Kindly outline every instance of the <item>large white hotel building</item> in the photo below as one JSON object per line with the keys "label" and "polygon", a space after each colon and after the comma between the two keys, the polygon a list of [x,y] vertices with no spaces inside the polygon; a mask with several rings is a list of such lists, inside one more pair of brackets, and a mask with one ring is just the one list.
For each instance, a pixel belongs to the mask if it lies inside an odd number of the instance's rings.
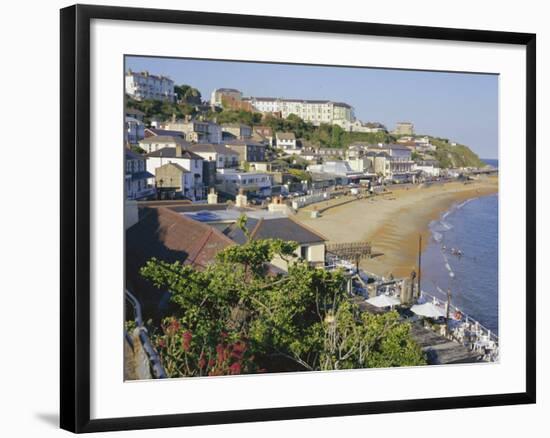
{"label": "large white hotel building", "polygon": [[308,121],[315,125],[320,125],[321,123],[332,124],[340,124],[348,122],[353,122],[355,119],[353,107],[343,102],[336,102],[325,100],[314,100],[290,99],[263,97],[249,97],[242,100],[247,101],[260,112],[273,113],[280,113],[283,118],[287,117],[291,114],[295,114],[305,121]]}
{"label": "large white hotel building", "polygon": [[130,70],[126,73],[125,80],[125,92],[136,100],[150,100],[174,101],[174,81],[167,77],[154,75],[150,74],[146,71],[142,72],[134,72]]}

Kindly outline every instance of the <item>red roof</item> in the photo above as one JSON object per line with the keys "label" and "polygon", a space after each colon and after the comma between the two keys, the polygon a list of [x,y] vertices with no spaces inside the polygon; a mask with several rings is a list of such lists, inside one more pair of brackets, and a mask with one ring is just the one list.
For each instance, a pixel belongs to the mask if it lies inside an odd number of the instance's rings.
{"label": "red roof", "polygon": [[214,261],[216,254],[228,246],[236,244],[221,232],[210,226],[163,207],[155,208],[148,207],[139,209],[140,220],[126,231],[126,286],[141,302],[145,312],[153,317],[158,309],[162,294],[152,283],[142,277],[139,271],[152,257],[171,263],[178,262],[201,270]]}

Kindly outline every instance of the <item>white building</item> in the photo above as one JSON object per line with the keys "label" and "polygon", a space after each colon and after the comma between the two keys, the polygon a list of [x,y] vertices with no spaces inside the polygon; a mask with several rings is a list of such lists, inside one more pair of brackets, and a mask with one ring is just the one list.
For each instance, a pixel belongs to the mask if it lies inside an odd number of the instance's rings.
{"label": "white building", "polygon": [[338,124],[342,128],[347,131],[352,132],[371,133],[384,132],[388,132],[385,126],[377,122],[370,122],[366,123],[359,120],[355,120],[351,121],[344,120],[336,124]]}
{"label": "white building", "polygon": [[143,156],[133,152],[129,149],[125,149],[125,183],[126,199],[133,200],[143,199],[157,195],[152,183],[154,175],[146,170],[146,158]]}
{"label": "white building", "polygon": [[151,75],[147,71],[141,72],[134,72],[130,70],[126,73],[125,80],[125,90],[128,95],[137,100],[157,100],[173,102],[175,97],[174,90],[174,81],[167,77],[163,76]]}
{"label": "white building", "polygon": [[326,161],[322,164],[309,165],[307,168],[307,172],[318,173],[324,173],[348,178],[352,178],[356,177],[363,176],[363,172],[356,171],[351,167],[349,162],[345,161]]}
{"label": "white building", "polygon": [[196,200],[203,199],[207,193],[203,181],[203,158],[195,153],[183,148],[180,143],[174,147],[166,147],[152,152],[146,155],[147,161],[147,171],[155,174],[157,168],[169,163],[175,163],[191,173],[193,182],[189,187],[193,194],[191,197]]}
{"label": "white building", "polygon": [[434,177],[439,177],[441,173],[441,170],[437,161],[433,160],[428,160],[424,161],[420,161],[415,163],[412,170],[420,171],[427,176]]}
{"label": "white building", "polygon": [[221,144],[194,144],[190,146],[189,150],[200,156],[206,161],[214,161],[216,164],[216,168],[224,168],[237,167],[239,164],[239,153]]}
{"label": "white building", "polygon": [[216,176],[216,185],[218,190],[235,195],[241,190],[245,193],[252,193],[263,196],[267,196],[271,195],[271,190],[272,184],[270,175],[268,173],[256,172],[239,172],[233,169],[229,169],[218,169]]}
{"label": "white building", "polygon": [[214,106],[221,107],[223,102],[223,97],[228,97],[232,98],[236,100],[242,100],[242,92],[236,89],[230,88],[220,88],[212,91],[211,95],[210,104]]}
{"label": "white building", "polygon": [[139,141],[139,146],[147,153],[154,152],[164,148],[174,148],[178,145],[185,149],[189,147],[190,143],[186,141],[182,138],[178,136],[159,135],[155,136],[151,136],[143,139]]}
{"label": "white building", "polygon": [[355,120],[354,111],[353,107],[343,102],[335,102],[327,100],[315,100],[285,99],[265,97],[252,97],[243,99],[250,102],[254,108],[261,112],[268,113],[280,113],[283,118],[287,118],[290,114],[294,114],[304,120],[316,125],[323,123],[330,124],[337,124],[347,122],[351,122]]}
{"label": "white building", "polygon": [[[399,176],[409,176],[413,171],[414,162],[412,159],[412,152],[408,147],[397,144],[385,144],[383,145],[369,147],[369,152],[375,152],[376,155],[374,161],[374,172],[389,178],[395,178]],[[368,158],[373,154],[367,154]]]}
{"label": "white building", "polygon": [[296,153],[297,147],[297,143],[295,135],[293,132],[276,132],[276,146],[279,148],[292,153],[292,152]]}

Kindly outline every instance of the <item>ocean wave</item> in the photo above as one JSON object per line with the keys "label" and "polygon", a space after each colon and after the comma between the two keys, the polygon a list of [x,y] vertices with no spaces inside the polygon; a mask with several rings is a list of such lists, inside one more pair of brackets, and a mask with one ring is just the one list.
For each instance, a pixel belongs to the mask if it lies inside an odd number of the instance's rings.
{"label": "ocean wave", "polygon": [[432,231],[432,236],[435,242],[440,243],[442,241],[443,237],[442,233],[436,231]]}

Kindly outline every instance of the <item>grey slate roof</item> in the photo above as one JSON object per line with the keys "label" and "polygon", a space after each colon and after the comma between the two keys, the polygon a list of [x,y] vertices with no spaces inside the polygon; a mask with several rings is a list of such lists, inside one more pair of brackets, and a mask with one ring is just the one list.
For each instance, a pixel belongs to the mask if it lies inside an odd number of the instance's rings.
{"label": "grey slate roof", "polygon": [[157,136],[153,136],[145,138],[140,140],[140,144],[147,144],[172,143],[179,144],[183,146],[188,146],[191,144],[185,141],[181,136],[163,135],[159,135]]}
{"label": "grey slate roof", "polygon": [[194,152],[215,152],[221,154],[238,156],[239,154],[231,149],[222,144],[194,144],[190,146],[190,150]]}
{"label": "grey slate roof", "polygon": [[197,154],[186,149],[182,149],[180,157],[176,153],[176,147],[165,147],[153,152],[146,154],[146,157],[152,157],[175,158],[182,158],[198,160],[203,160],[203,158]]}
{"label": "grey slate roof", "polygon": [[326,241],[324,237],[317,233],[287,217],[282,218],[266,219],[260,219],[251,232],[251,238],[255,240],[262,239],[281,239],[287,241],[294,241],[300,244],[313,243],[318,243]]}

